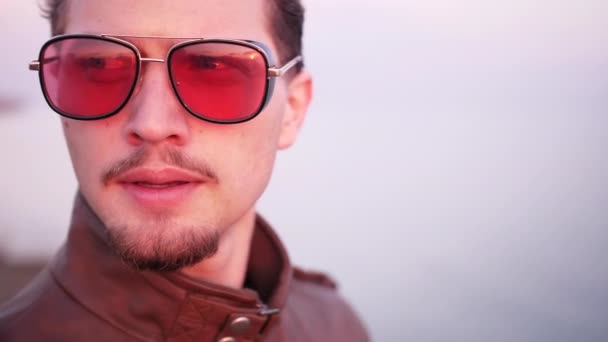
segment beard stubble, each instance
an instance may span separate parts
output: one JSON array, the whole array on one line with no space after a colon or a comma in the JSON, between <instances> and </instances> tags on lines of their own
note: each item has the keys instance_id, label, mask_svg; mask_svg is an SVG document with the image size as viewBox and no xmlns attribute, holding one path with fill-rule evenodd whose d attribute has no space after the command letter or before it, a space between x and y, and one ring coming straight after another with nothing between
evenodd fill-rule
<instances>
[{"instance_id":1,"label":"beard stubble","mask_svg":"<svg viewBox=\"0 0 608 342\"><path fill-rule=\"evenodd\" d=\"M185 267L191 266L213 256L218 250L220 238L218 228L203 224L199 225L183 225L163 214L152 215L145 220L150 223L130 224L106 224L106 231L109 244L112 249L126 264L139 271L145 270L167 272L177 271ZM183 154L177 148L167 147L160 151L159 155L166 164L194 172L217 183L218 178L206 163L193 159ZM115 163L103 172L101 181L107 186L113 179L130 170L144 164L151 154L150 149L142 147L125 158Z\"/></svg>"}]
</instances>

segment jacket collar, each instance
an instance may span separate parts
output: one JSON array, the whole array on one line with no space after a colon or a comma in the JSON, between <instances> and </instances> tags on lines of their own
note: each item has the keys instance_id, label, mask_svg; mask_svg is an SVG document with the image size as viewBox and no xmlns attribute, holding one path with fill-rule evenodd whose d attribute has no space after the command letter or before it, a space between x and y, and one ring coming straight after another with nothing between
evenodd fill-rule
<instances>
[{"instance_id":1,"label":"jacket collar","mask_svg":"<svg viewBox=\"0 0 608 342\"><path fill-rule=\"evenodd\" d=\"M103 320L133 337L142 340L179 340L185 336L199 340L220 339L224 337L237 335L244 339L253 340L263 335L280 320L280 310L284 307L289 286L292 276L292 269L284 247L267 222L258 215L252 240L247 273L247 282L251 289L234 289L189 278L178 273L138 272L126 265L114 254L105 241L103 225L82 196L78 194L75 201L68 238L51 265L52 274L61 287L78 302Z\"/></svg>"}]
</instances>

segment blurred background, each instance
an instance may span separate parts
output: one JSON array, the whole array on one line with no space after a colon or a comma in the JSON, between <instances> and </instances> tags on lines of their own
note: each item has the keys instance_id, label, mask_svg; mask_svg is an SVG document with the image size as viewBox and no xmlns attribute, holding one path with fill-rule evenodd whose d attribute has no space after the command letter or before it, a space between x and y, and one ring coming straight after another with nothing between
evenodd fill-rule
<instances>
[{"instance_id":1,"label":"blurred background","mask_svg":"<svg viewBox=\"0 0 608 342\"><path fill-rule=\"evenodd\" d=\"M608 153L608 2L604 0L563 1L559 0L428 0L422 1L304 0L308 10L305 43L307 65L316 77L316 96L298 145L280 154L274 178L260 205L261 212L277 227L296 264L329 272L366 322L375 341L608 341ZM26 69L49 34L48 23L39 16L36 1L2 0L0 7L2 55L0 66L0 278L2 300L14 292L64 241L76 185L57 116L48 109L41 94L36 74Z\"/></svg>"}]
</instances>

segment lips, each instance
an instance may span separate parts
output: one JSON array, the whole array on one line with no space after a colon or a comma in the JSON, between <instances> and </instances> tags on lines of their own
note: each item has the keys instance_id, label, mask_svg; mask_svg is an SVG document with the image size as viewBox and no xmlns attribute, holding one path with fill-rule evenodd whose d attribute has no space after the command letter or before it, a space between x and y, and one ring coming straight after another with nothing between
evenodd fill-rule
<instances>
[{"instance_id":1,"label":"lips","mask_svg":"<svg viewBox=\"0 0 608 342\"><path fill-rule=\"evenodd\" d=\"M180 169L168 168L155 170L153 169L137 168L126 172L115 179L117 183L129 194L132 199L140 205L148 207L164 207L177 205L189 199L195 190L211 180L201 175Z\"/></svg>"},{"instance_id":2,"label":"lips","mask_svg":"<svg viewBox=\"0 0 608 342\"><path fill-rule=\"evenodd\" d=\"M182 185L189 183L190 182L180 181L174 181L174 182L158 184L154 183L146 182L134 182L133 184L137 186L138 186L161 189Z\"/></svg>"},{"instance_id":3,"label":"lips","mask_svg":"<svg viewBox=\"0 0 608 342\"><path fill-rule=\"evenodd\" d=\"M117 181L121 183L138 183L142 185L151 185L149 186L162 185L166 186L171 184L197 182L204 182L205 180L203 176L180 169L168 168L158 170L138 168L126 172L117 178Z\"/></svg>"}]
</instances>

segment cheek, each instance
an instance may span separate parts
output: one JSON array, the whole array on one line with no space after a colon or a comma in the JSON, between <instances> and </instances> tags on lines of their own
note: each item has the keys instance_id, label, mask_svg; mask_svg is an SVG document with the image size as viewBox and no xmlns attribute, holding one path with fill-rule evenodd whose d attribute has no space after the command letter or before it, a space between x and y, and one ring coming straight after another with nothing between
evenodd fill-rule
<instances>
[{"instance_id":1,"label":"cheek","mask_svg":"<svg viewBox=\"0 0 608 342\"><path fill-rule=\"evenodd\" d=\"M277 144L280 133L280 116L278 111L266 111L256 118L249 122L245 123L240 127L234 127L239 130L231 138L231 146L230 151L223 150L227 153L218 154L223 170L237 189L233 190L244 191L247 189L257 192L262 191L266 186L272 171L277 151ZM269 106L268 110L274 109Z\"/></svg>"},{"instance_id":2,"label":"cheek","mask_svg":"<svg viewBox=\"0 0 608 342\"><path fill-rule=\"evenodd\" d=\"M270 106L253 121L249 128L248 126L246 131L242 133L240 139L244 142L240 145L248 146L248 155L256 159L252 161L252 165L257 165L259 166L273 163L278 147L278 143L281 131L282 113L277 102L272 102Z\"/></svg>"},{"instance_id":3,"label":"cheek","mask_svg":"<svg viewBox=\"0 0 608 342\"><path fill-rule=\"evenodd\" d=\"M95 180L99 179L98 173L102 168L107 145L101 142L112 141L105 135L103 130L96 129L91 126L97 126L97 123L75 121L67 119L63 119L63 128L67 146L72 162L75 174L81 187L88 188L95 184Z\"/></svg>"},{"instance_id":4,"label":"cheek","mask_svg":"<svg viewBox=\"0 0 608 342\"><path fill-rule=\"evenodd\" d=\"M274 162L276 151L275 145L273 141L276 133L270 130L260 131L251 130L242 133L235 141L234 149L229 158L231 164L226 171L231 173L233 178L242 183L256 179L261 182L271 170Z\"/></svg>"}]
</instances>

